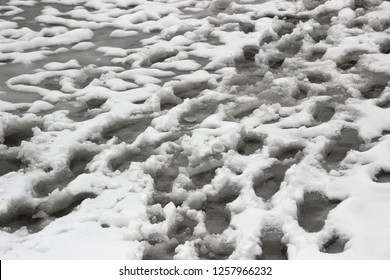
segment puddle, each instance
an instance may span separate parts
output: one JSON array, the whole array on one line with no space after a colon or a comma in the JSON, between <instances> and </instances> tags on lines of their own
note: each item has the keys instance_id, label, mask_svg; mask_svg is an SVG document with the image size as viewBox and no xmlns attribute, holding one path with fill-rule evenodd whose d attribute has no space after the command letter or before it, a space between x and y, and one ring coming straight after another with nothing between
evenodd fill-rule
<instances>
[{"instance_id":1,"label":"puddle","mask_svg":"<svg viewBox=\"0 0 390 280\"><path fill-rule=\"evenodd\" d=\"M130 120L113 125L102 133L103 137L108 140L115 136L119 139L120 142L124 142L130 144L134 142L134 141L140 134L144 132L146 128L150 125L152 118L143 116L145 117L134 118Z\"/></svg>"},{"instance_id":2,"label":"puddle","mask_svg":"<svg viewBox=\"0 0 390 280\"><path fill-rule=\"evenodd\" d=\"M151 244L150 246L146 246L142 260L172 260L174 255L175 255L175 249L179 244L179 242L174 238L172 239L171 239L167 242L153 244L155 242L148 240Z\"/></svg>"},{"instance_id":3,"label":"puddle","mask_svg":"<svg viewBox=\"0 0 390 280\"><path fill-rule=\"evenodd\" d=\"M50 215L54 217L59 218L67 215L72 212L76 208L85 200L88 199L92 199L96 198L97 195L93 193L81 193L77 195L56 203L56 207L51 211Z\"/></svg>"},{"instance_id":4,"label":"puddle","mask_svg":"<svg viewBox=\"0 0 390 280\"><path fill-rule=\"evenodd\" d=\"M173 235L175 239L179 241L183 241L187 238L192 236L193 234L194 229L198 222L190 218L185 214L182 214L182 216L178 223L176 225L172 233L167 235Z\"/></svg>"},{"instance_id":5,"label":"puddle","mask_svg":"<svg viewBox=\"0 0 390 280\"><path fill-rule=\"evenodd\" d=\"M255 31L255 28L254 24L246 22L240 22L239 25L239 30L245 33L246 34L251 33Z\"/></svg>"},{"instance_id":6,"label":"puddle","mask_svg":"<svg viewBox=\"0 0 390 280\"><path fill-rule=\"evenodd\" d=\"M221 234L224 230L228 228L230 223L230 213L226 207L227 204L233 201L238 197L239 193L233 190L228 189L226 190L222 190L223 195L216 201L208 201L204 203L202 209L206 214L205 224L207 229L210 234Z\"/></svg>"},{"instance_id":7,"label":"puddle","mask_svg":"<svg viewBox=\"0 0 390 280\"><path fill-rule=\"evenodd\" d=\"M282 149L276 157L279 161L282 161L286 159L291 159L296 157L298 153L302 151L304 149L301 147L287 147L289 148Z\"/></svg>"},{"instance_id":8,"label":"puddle","mask_svg":"<svg viewBox=\"0 0 390 280\"><path fill-rule=\"evenodd\" d=\"M336 207L341 201L334 200L330 200L323 195L317 192L309 192L304 194L304 198L302 203L299 207L298 214L298 223L305 231L310 232L316 232L320 231L323 227L326 219L328 215L329 211Z\"/></svg>"},{"instance_id":9,"label":"puddle","mask_svg":"<svg viewBox=\"0 0 390 280\"><path fill-rule=\"evenodd\" d=\"M163 207L164 207L171 202L177 207L183 204L183 199L179 197L171 196L170 193L157 191L154 191L152 195L152 201L153 199L152 205L155 204L159 204Z\"/></svg>"},{"instance_id":10,"label":"puddle","mask_svg":"<svg viewBox=\"0 0 390 280\"><path fill-rule=\"evenodd\" d=\"M276 46L279 51L288 55L289 56L295 56L300 50L303 43L301 42L303 41L296 41L295 39L291 39L293 40L283 41L284 42L279 41Z\"/></svg>"},{"instance_id":11,"label":"puddle","mask_svg":"<svg viewBox=\"0 0 390 280\"><path fill-rule=\"evenodd\" d=\"M312 83L320 84L329 81L329 77L327 77L327 75L323 73L308 73L307 76L308 80Z\"/></svg>"},{"instance_id":12,"label":"puddle","mask_svg":"<svg viewBox=\"0 0 390 280\"><path fill-rule=\"evenodd\" d=\"M12 172L17 171L25 167L21 160L16 158L0 158L0 176L2 176L8 173Z\"/></svg>"},{"instance_id":13,"label":"puddle","mask_svg":"<svg viewBox=\"0 0 390 280\"><path fill-rule=\"evenodd\" d=\"M330 148L325 158L325 163L340 163L345 157L350 150L359 150L360 145L364 143L358 135L358 131L354 129L350 128L343 128L340 133L340 136L335 139L335 143Z\"/></svg>"},{"instance_id":14,"label":"puddle","mask_svg":"<svg viewBox=\"0 0 390 280\"><path fill-rule=\"evenodd\" d=\"M153 153L153 150L156 148L152 145L146 145L141 147L140 146L138 150L130 150L121 154L121 155L116 158L109 160L108 164L113 172L114 171L118 170L122 172L126 171L130 166L132 162L143 162L147 160Z\"/></svg>"},{"instance_id":15,"label":"puddle","mask_svg":"<svg viewBox=\"0 0 390 280\"><path fill-rule=\"evenodd\" d=\"M287 260L287 245L283 244L281 240L284 234L279 230L274 228L268 228L263 230L260 238L260 246L262 249L262 254L256 257L257 260Z\"/></svg>"},{"instance_id":16,"label":"puddle","mask_svg":"<svg viewBox=\"0 0 390 280\"><path fill-rule=\"evenodd\" d=\"M5 231L9 233L13 233L22 228L22 227L26 227L29 233L35 233L40 231L46 226L50 223L50 220L41 218L32 218L31 216L23 215L15 219L10 222L6 222L0 223L0 227L2 231Z\"/></svg>"},{"instance_id":17,"label":"puddle","mask_svg":"<svg viewBox=\"0 0 390 280\"><path fill-rule=\"evenodd\" d=\"M268 64L271 69L277 69L281 67L285 59L284 57L273 57L268 60Z\"/></svg>"},{"instance_id":18,"label":"puddle","mask_svg":"<svg viewBox=\"0 0 390 280\"><path fill-rule=\"evenodd\" d=\"M184 99L185 98L193 98L199 95L203 90L211 88L210 87L208 81L203 81L205 82L197 82L199 83L191 82L185 82L179 83L172 85L174 93L177 97Z\"/></svg>"},{"instance_id":19,"label":"puddle","mask_svg":"<svg viewBox=\"0 0 390 280\"><path fill-rule=\"evenodd\" d=\"M374 181L380 183L389 183L390 181L390 173L383 170L380 170L375 176Z\"/></svg>"},{"instance_id":20,"label":"puddle","mask_svg":"<svg viewBox=\"0 0 390 280\"><path fill-rule=\"evenodd\" d=\"M251 45L253 46L244 46L243 51L243 53L245 60L250 61L255 61L255 57L256 55L259 51L259 46Z\"/></svg>"},{"instance_id":21,"label":"puddle","mask_svg":"<svg viewBox=\"0 0 390 280\"><path fill-rule=\"evenodd\" d=\"M387 41L386 41L380 45L380 52L384 54L390 54L390 40L389 40Z\"/></svg>"},{"instance_id":22,"label":"puddle","mask_svg":"<svg viewBox=\"0 0 390 280\"><path fill-rule=\"evenodd\" d=\"M380 95L384 90L387 85L388 84L371 84L361 90L360 90L363 97L369 99L376 98L380 96Z\"/></svg>"},{"instance_id":23,"label":"puddle","mask_svg":"<svg viewBox=\"0 0 390 280\"><path fill-rule=\"evenodd\" d=\"M26 127L22 129L18 129L15 131L11 132L11 134L7 135L7 131L5 137L3 144L7 146L7 147L11 147L20 146L21 142L24 141L28 141L33 136L33 132L31 127Z\"/></svg>"},{"instance_id":24,"label":"puddle","mask_svg":"<svg viewBox=\"0 0 390 280\"><path fill-rule=\"evenodd\" d=\"M301 84L298 87L298 91L293 94L293 97L297 100L301 100L307 97L307 96L309 92L309 87L307 85Z\"/></svg>"},{"instance_id":25,"label":"puddle","mask_svg":"<svg viewBox=\"0 0 390 280\"><path fill-rule=\"evenodd\" d=\"M360 55L364 54L366 52L362 51L355 51L345 55L342 60L338 63L337 64L338 67L343 70L347 70L355 66L359 59Z\"/></svg>"},{"instance_id":26,"label":"puddle","mask_svg":"<svg viewBox=\"0 0 390 280\"><path fill-rule=\"evenodd\" d=\"M228 259L235 249L233 244L224 239L218 235L209 235L204 238L204 243L202 247L201 246L199 255L201 259L214 260L223 260Z\"/></svg>"},{"instance_id":27,"label":"puddle","mask_svg":"<svg viewBox=\"0 0 390 280\"><path fill-rule=\"evenodd\" d=\"M154 176L154 180L155 186L154 185L155 190L162 192L171 192L172 188L172 185L179 173L179 169L177 168L169 168L160 171Z\"/></svg>"},{"instance_id":28,"label":"puddle","mask_svg":"<svg viewBox=\"0 0 390 280\"><path fill-rule=\"evenodd\" d=\"M226 205L220 204L208 204L205 208L206 215L206 219L205 224L207 229L210 234L218 234L222 233L225 229L227 229L230 223L230 219L227 214L225 210Z\"/></svg>"},{"instance_id":29,"label":"puddle","mask_svg":"<svg viewBox=\"0 0 390 280\"><path fill-rule=\"evenodd\" d=\"M190 111L184 114L181 119L181 123L185 125L190 125L199 124L208 117L214 113L217 107L217 104L210 102L211 103L203 104L198 104L192 107Z\"/></svg>"},{"instance_id":30,"label":"puddle","mask_svg":"<svg viewBox=\"0 0 390 280\"><path fill-rule=\"evenodd\" d=\"M323 123L327 122L332 118L335 113L335 108L325 103L320 103L319 105L318 103L315 111L313 117L317 123Z\"/></svg>"},{"instance_id":31,"label":"puddle","mask_svg":"<svg viewBox=\"0 0 390 280\"><path fill-rule=\"evenodd\" d=\"M201 188L205 185L210 183L215 176L217 168L212 168L212 169L199 173L190 177L194 185L197 189L200 188Z\"/></svg>"},{"instance_id":32,"label":"puddle","mask_svg":"<svg viewBox=\"0 0 390 280\"><path fill-rule=\"evenodd\" d=\"M316 50L314 51L313 51L308 59L308 60L312 62L318 60L322 58L326 51L327 50Z\"/></svg>"},{"instance_id":33,"label":"puddle","mask_svg":"<svg viewBox=\"0 0 390 280\"><path fill-rule=\"evenodd\" d=\"M179 173L179 167L184 167L188 166L188 160L186 156L180 153L175 153L174 157L170 166L159 171L157 173L154 177L155 189L160 192L171 192L173 183Z\"/></svg>"},{"instance_id":34,"label":"puddle","mask_svg":"<svg viewBox=\"0 0 390 280\"><path fill-rule=\"evenodd\" d=\"M250 155L255 153L255 152L263 147L263 141L260 137L248 136L246 137L244 137L243 141L240 143L239 144L237 148L237 152L242 155Z\"/></svg>"},{"instance_id":35,"label":"puddle","mask_svg":"<svg viewBox=\"0 0 390 280\"><path fill-rule=\"evenodd\" d=\"M281 183L284 181L285 173L290 167L282 164L275 164L272 166L264 170L264 175L255 178L253 184L253 188L255 193L258 197L262 198L267 201L267 200L271 199L274 194L279 191Z\"/></svg>"},{"instance_id":36,"label":"puddle","mask_svg":"<svg viewBox=\"0 0 390 280\"><path fill-rule=\"evenodd\" d=\"M324 245L321 251L325 253L334 254L341 253L344 251L345 247L345 245L348 241L348 240L340 238L341 237L335 236L333 238L326 243Z\"/></svg>"},{"instance_id":37,"label":"puddle","mask_svg":"<svg viewBox=\"0 0 390 280\"><path fill-rule=\"evenodd\" d=\"M314 27L312 33L311 31L310 35L315 42L318 43L321 41L327 40L326 39L328 35L328 31L329 27L328 25L321 25L318 27Z\"/></svg>"},{"instance_id":38,"label":"puddle","mask_svg":"<svg viewBox=\"0 0 390 280\"><path fill-rule=\"evenodd\" d=\"M86 168L87 164L91 161L95 154L87 152L81 151L77 153L77 156L73 157L70 161L69 166L70 170L73 174L76 177L81 174L86 172Z\"/></svg>"},{"instance_id":39,"label":"puddle","mask_svg":"<svg viewBox=\"0 0 390 280\"><path fill-rule=\"evenodd\" d=\"M53 191L56 189L60 190L66 187L68 183L70 183L74 178L69 170L62 170L64 171L60 171L53 175L53 174L46 178L41 180L33 186L33 191L36 197L43 197L47 196Z\"/></svg>"},{"instance_id":40,"label":"puddle","mask_svg":"<svg viewBox=\"0 0 390 280\"><path fill-rule=\"evenodd\" d=\"M281 37L287 34L291 34L293 31L295 27L295 24L281 21L281 26L277 31L278 36Z\"/></svg>"}]
</instances>

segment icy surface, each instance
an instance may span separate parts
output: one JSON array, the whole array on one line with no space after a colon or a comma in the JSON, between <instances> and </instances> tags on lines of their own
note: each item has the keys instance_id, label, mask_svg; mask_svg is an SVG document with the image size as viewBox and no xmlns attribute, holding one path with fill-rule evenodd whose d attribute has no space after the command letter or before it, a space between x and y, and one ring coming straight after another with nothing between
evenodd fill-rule
<instances>
[{"instance_id":1,"label":"icy surface","mask_svg":"<svg viewBox=\"0 0 390 280\"><path fill-rule=\"evenodd\" d=\"M12 1L1 0L0 8L0 258L5 259L390 259L390 135L390 1L348 0L295 1L279 0L158 0L78 0Z\"/></svg>"}]
</instances>

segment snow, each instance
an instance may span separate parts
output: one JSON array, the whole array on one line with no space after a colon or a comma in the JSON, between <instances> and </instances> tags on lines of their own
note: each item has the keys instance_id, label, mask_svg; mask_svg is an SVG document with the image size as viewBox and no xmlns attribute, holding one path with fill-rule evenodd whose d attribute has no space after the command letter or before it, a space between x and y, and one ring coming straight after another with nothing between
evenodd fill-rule
<instances>
[{"instance_id":1,"label":"snow","mask_svg":"<svg viewBox=\"0 0 390 280\"><path fill-rule=\"evenodd\" d=\"M389 1L348 0L308 1L205 0L201 1L139 0L135 1L75 0L20 1L11 0L1 6L0 33L0 179L0 255L2 259L262 259L390 259L390 199L389 178L390 136L390 80Z\"/></svg>"}]
</instances>

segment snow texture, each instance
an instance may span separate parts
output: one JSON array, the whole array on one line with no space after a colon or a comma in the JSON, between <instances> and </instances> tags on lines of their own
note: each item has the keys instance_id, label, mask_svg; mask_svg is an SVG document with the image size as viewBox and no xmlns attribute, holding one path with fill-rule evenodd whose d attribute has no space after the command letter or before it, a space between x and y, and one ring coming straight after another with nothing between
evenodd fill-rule
<instances>
[{"instance_id":1,"label":"snow texture","mask_svg":"<svg viewBox=\"0 0 390 280\"><path fill-rule=\"evenodd\" d=\"M88 0L0 1L0 258L8 259L390 259L390 135L390 1L377 0L200 0Z\"/></svg>"}]
</instances>

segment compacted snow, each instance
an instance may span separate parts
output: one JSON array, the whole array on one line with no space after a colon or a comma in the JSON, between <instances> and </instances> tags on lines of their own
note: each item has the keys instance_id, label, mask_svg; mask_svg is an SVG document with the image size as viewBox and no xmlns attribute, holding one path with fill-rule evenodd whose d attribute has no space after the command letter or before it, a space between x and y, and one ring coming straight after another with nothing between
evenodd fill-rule
<instances>
[{"instance_id":1,"label":"compacted snow","mask_svg":"<svg viewBox=\"0 0 390 280\"><path fill-rule=\"evenodd\" d=\"M379 0L154 0L0 0L0 258L5 259L344 259L390 259L390 129L390 2Z\"/></svg>"}]
</instances>

